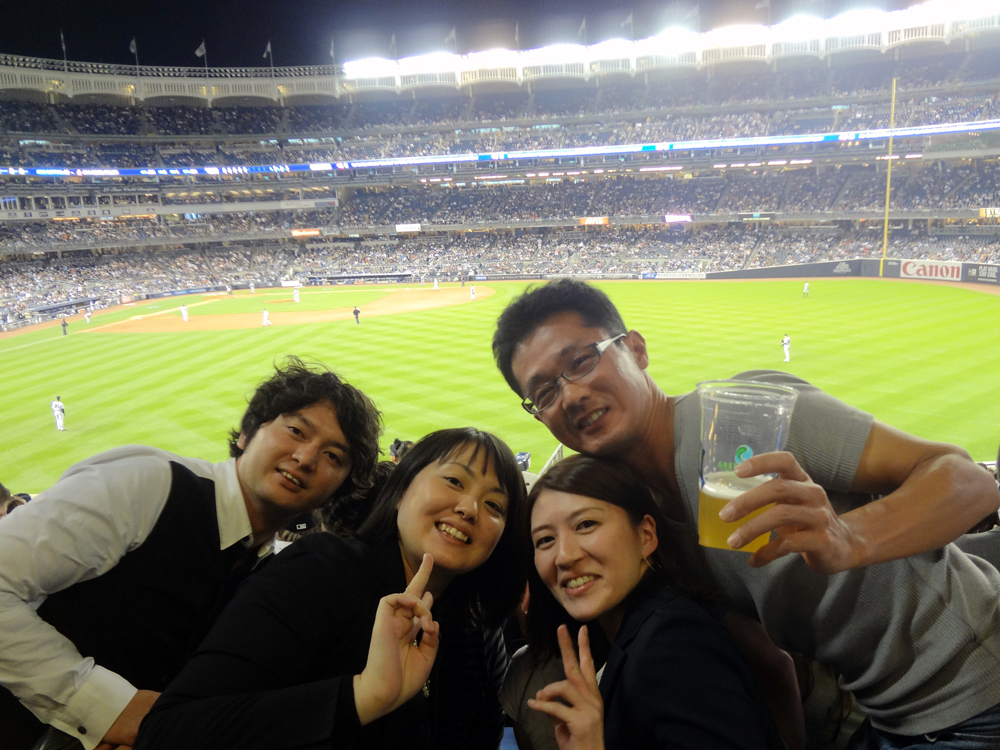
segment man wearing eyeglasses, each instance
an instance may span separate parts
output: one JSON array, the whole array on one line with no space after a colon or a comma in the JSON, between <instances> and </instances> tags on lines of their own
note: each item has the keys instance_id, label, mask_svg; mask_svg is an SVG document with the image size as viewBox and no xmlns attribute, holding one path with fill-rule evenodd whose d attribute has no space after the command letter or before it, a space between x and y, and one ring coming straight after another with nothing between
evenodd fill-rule
<instances>
[{"instance_id":1,"label":"man wearing eyeglasses","mask_svg":"<svg viewBox=\"0 0 1000 750\"><path fill-rule=\"evenodd\" d=\"M869 717L852 740L851 748L925 748L994 748L1000 728L1000 572L984 560L949 544L1000 506L996 483L959 448L909 436L785 373L762 371L743 372L734 378L790 385L799 392L786 452L758 455L742 463L742 476L772 474L778 477L731 501L720 515L735 522L755 509L776 504L732 533L727 551L697 545L700 406L697 393L671 397L660 390L647 371L651 355L642 335L628 328L606 294L584 282L564 279L531 289L511 302L499 319L492 346L498 367L527 410L567 447L584 453L622 459L655 489L684 561L734 610L759 620L777 645L834 666ZM769 530L772 541L751 555L737 549Z\"/></svg>"}]
</instances>

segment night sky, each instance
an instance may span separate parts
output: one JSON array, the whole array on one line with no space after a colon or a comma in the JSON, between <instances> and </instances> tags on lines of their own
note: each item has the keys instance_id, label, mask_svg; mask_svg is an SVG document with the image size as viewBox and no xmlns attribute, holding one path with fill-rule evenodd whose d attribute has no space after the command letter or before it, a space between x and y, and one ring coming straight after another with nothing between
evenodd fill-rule
<instances>
[{"instance_id":1,"label":"night sky","mask_svg":"<svg viewBox=\"0 0 1000 750\"><path fill-rule=\"evenodd\" d=\"M561 42L577 42L581 21L586 15L587 43L629 35L621 23L633 11L635 37L651 36L671 24L695 26L688 12L696 5L694 0L654 3L629 0L500 0L325 0L166 0L157 3L146 0L0 0L0 53L61 59L60 30L65 34L68 59L78 61L135 64L128 44L135 35L141 65L204 65L193 53L204 37L210 66L267 66L262 54L270 38L276 65L328 64L331 38L335 42L337 63L369 56L389 56L389 36L396 34L398 57L452 49L443 40L455 26L459 53L499 47L514 48L514 23L519 22L521 49ZM915 4L912 0L771 0L771 21L775 23L801 12L829 17L858 6L893 10ZM753 9L758 0L699 0L701 30L736 23L767 23L768 11Z\"/></svg>"}]
</instances>

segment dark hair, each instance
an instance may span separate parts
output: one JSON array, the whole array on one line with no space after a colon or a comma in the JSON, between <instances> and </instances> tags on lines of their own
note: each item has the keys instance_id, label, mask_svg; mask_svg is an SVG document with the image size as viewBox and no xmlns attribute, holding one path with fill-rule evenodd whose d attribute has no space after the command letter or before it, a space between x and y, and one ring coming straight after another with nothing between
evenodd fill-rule
<instances>
[{"instance_id":1,"label":"dark hair","mask_svg":"<svg viewBox=\"0 0 1000 750\"><path fill-rule=\"evenodd\" d=\"M4 502L11 497L10 491L0 482L0 502Z\"/></svg>"},{"instance_id":2,"label":"dark hair","mask_svg":"<svg viewBox=\"0 0 1000 750\"><path fill-rule=\"evenodd\" d=\"M441 605L488 627L497 627L517 603L523 593L525 574L517 546L517 538L525 503L525 491L523 479L510 448L496 436L470 427L440 430L429 434L417 442L398 463L373 505L370 513L357 531L357 536L373 544L398 537L397 519L399 504L416 475L433 462L441 463L467 446L474 447L473 460L480 456L487 466L492 466L508 498L508 510L504 531L488 560L475 570L456 578L449 586Z\"/></svg>"},{"instance_id":3,"label":"dark hair","mask_svg":"<svg viewBox=\"0 0 1000 750\"><path fill-rule=\"evenodd\" d=\"M352 535L361 525L369 514L376 498L380 495L397 466L394 461L378 461L373 473L372 486L363 493L359 493L349 499L345 498L314 512L321 518L320 526L325 530L338 534Z\"/></svg>"},{"instance_id":4,"label":"dark hair","mask_svg":"<svg viewBox=\"0 0 1000 750\"><path fill-rule=\"evenodd\" d=\"M698 588L673 552L664 516L657 506L652 491L636 474L623 464L580 454L565 459L554 465L537 480L528 496L520 537L524 558L533 562L528 567L528 583L530 594L527 617L527 638L536 659L560 655L556 631L560 624L566 624L574 638L581 624L570 616L543 582L533 563L534 551L531 539L531 515L534 505L543 490L553 490L597 499L622 508L633 525L638 525L646 515L651 516L656 524L657 548L648 557L651 569L644 578L657 574L679 590L689 593L698 593Z\"/></svg>"},{"instance_id":5,"label":"dark hair","mask_svg":"<svg viewBox=\"0 0 1000 750\"><path fill-rule=\"evenodd\" d=\"M508 384L520 397L524 394L512 371L512 362L516 348L537 329L554 315L564 312L577 312L585 326L601 328L609 337L628 332L618 310L604 292L584 282L564 277L541 286L532 287L510 302L498 319L492 345L495 361Z\"/></svg>"},{"instance_id":6,"label":"dark hair","mask_svg":"<svg viewBox=\"0 0 1000 750\"><path fill-rule=\"evenodd\" d=\"M283 365L276 365L274 374L259 385L251 398L238 428L230 431L229 449L231 457L240 457L244 450L238 447L239 436L244 435L246 444L250 443L260 427L283 415L289 414L319 403L329 403L336 413L338 423L348 442L351 469L347 478L330 499L336 502L350 501L362 495L372 485L374 469L379 457L378 441L382 431L381 414L370 399L362 392L344 381L321 363L307 364L297 357L288 356Z\"/></svg>"}]
</instances>

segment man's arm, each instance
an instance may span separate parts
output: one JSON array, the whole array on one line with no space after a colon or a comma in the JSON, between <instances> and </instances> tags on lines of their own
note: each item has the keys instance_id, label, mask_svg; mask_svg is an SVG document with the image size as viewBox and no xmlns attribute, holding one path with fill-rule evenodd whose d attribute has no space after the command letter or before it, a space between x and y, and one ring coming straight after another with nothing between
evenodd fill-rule
<instances>
[{"instance_id":1,"label":"man's arm","mask_svg":"<svg viewBox=\"0 0 1000 750\"><path fill-rule=\"evenodd\" d=\"M884 496L879 499L837 516L823 488L815 484L789 453L762 454L742 463L736 472L743 476L776 473L779 477L741 496L730 503L734 520L773 501L777 506L750 520L734 534L736 547L772 529L779 535L751 557L751 565L759 566L793 552L800 552L811 567L819 572L831 573L897 559L941 547L953 541L1000 505L1000 493L988 472L974 463L965 451L956 446L919 439L875 421L862 452L850 491Z\"/></svg>"},{"instance_id":2,"label":"man's arm","mask_svg":"<svg viewBox=\"0 0 1000 750\"><path fill-rule=\"evenodd\" d=\"M803 705L794 663L791 656L773 643L761 623L734 611L728 611L721 622L736 643L747 663L757 676L764 691L764 696L779 733L788 750L803 750L806 746L806 737Z\"/></svg>"},{"instance_id":3,"label":"man's arm","mask_svg":"<svg viewBox=\"0 0 1000 750\"><path fill-rule=\"evenodd\" d=\"M41 720L79 739L88 750L97 745L137 694L136 688L120 676L105 669L79 653L74 645L35 613L46 596L107 572L130 550L144 541L159 515L169 491L170 471L168 463L143 457L108 464L74 467L54 486L0 524L0 681Z\"/></svg>"}]
</instances>

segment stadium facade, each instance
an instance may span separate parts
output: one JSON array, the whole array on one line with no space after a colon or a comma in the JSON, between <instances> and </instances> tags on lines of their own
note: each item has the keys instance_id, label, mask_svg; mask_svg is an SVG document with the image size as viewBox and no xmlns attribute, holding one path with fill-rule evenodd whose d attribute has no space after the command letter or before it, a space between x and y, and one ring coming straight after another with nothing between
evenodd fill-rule
<instances>
[{"instance_id":1,"label":"stadium facade","mask_svg":"<svg viewBox=\"0 0 1000 750\"><path fill-rule=\"evenodd\" d=\"M151 252L210 260L236 251L249 257L248 269L176 281L178 289L138 284L134 293L157 294L229 283L362 278L367 271L382 275L538 277L561 272L653 278L675 274L868 275L881 246L882 221L889 219L892 262L879 271L903 276L901 260L928 261L968 282L996 283L1000 208L1000 14L981 2L935 3L893 13L874 13L698 34L676 30L651 39L523 51L501 51L297 68L193 68L115 66L0 56L0 270L102 260ZM80 299L107 297L88 288L28 310L8 287L1 305L28 320ZM254 256L289 258L263 275L255 271ZM891 164L894 176L885 211L886 177ZM363 268L374 247L380 267Z\"/></svg>"}]
</instances>

